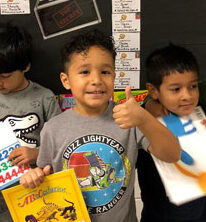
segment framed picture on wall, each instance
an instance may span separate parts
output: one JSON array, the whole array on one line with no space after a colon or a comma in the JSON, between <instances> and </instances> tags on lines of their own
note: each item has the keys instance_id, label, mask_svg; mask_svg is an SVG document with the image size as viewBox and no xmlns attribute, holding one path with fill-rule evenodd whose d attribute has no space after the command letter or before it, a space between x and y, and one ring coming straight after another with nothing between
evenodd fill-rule
<instances>
[{"instance_id":1,"label":"framed picture on wall","mask_svg":"<svg viewBox=\"0 0 206 222\"><path fill-rule=\"evenodd\" d=\"M97 24L101 22L101 17L95 0L37 0L34 10L38 23L44 39L53 37L69 32L77 30L81 28Z\"/></svg>"}]
</instances>

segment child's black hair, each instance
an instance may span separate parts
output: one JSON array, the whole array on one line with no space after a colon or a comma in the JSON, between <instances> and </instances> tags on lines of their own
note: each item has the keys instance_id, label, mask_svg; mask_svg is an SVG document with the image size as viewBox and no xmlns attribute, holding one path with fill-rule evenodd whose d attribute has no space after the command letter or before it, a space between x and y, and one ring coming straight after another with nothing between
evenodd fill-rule
<instances>
[{"instance_id":1,"label":"child's black hair","mask_svg":"<svg viewBox=\"0 0 206 222\"><path fill-rule=\"evenodd\" d=\"M104 33L100 31L95 29L79 35L75 36L72 37L70 41L66 43L62 49L61 54L62 61L64 72L67 72L67 65L69 64L71 57L71 56L74 52L78 53L86 51L91 47L93 46L97 46L101 47L105 49L109 52L111 53L112 57L114 60L115 62L116 53L114 41L112 37L110 36L105 35Z\"/></svg>"},{"instance_id":2,"label":"child's black hair","mask_svg":"<svg viewBox=\"0 0 206 222\"><path fill-rule=\"evenodd\" d=\"M9 73L18 70L22 71L31 63L32 49L32 39L29 33L25 30L10 23L10 22L8 23L0 23L0 74L5 73Z\"/></svg>"},{"instance_id":3,"label":"child's black hair","mask_svg":"<svg viewBox=\"0 0 206 222\"><path fill-rule=\"evenodd\" d=\"M163 78L163 77L169 75L174 72L184 73L186 71L192 71L198 74L199 76L199 69L197 61L195 57L190 51L183 47L177 45L171 44L167 46L159 49L154 50L148 57L146 61L146 68L147 82L153 84L158 90L162 82Z\"/></svg>"}]
</instances>

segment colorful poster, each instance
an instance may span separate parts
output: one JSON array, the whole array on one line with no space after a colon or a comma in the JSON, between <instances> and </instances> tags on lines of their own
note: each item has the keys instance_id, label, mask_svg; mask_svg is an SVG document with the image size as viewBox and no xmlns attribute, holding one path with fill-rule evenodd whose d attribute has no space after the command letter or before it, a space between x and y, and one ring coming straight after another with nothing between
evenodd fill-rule
<instances>
[{"instance_id":1,"label":"colorful poster","mask_svg":"<svg viewBox=\"0 0 206 222\"><path fill-rule=\"evenodd\" d=\"M144 100L148 94L148 91L146 90L132 90L131 92L135 99L140 105L144 103ZM120 103L124 103L126 100L126 98L125 91L117 91L113 93L113 98L114 102Z\"/></svg>"},{"instance_id":2,"label":"colorful poster","mask_svg":"<svg viewBox=\"0 0 206 222\"><path fill-rule=\"evenodd\" d=\"M59 97L59 102L61 110L64 111L71 108L75 105L75 102L73 97L72 94L60 94Z\"/></svg>"}]
</instances>

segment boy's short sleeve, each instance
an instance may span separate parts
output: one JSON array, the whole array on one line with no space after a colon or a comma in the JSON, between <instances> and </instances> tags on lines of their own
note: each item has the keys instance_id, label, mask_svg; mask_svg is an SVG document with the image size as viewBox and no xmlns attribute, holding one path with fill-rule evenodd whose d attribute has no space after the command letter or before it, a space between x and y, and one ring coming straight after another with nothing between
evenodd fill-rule
<instances>
[{"instance_id":1,"label":"boy's short sleeve","mask_svg":"<svg viewBox=\"0 0 206 222\"><path fill-rule=\"evenodd\" d=\"M148 140L138 128L136 128L136 134L137 142L140 148L145 149L143 150L148 151L148 146L149 148L150 142Z\"/></svg>"},{"instance_id":2,"label":"boy's short sleeve","mask_svg":"<svg viewBox=\"0 0 206 222\"><path fill-rule=\"evenodd\" d=\"M142 148L146 151L148 151L148 148L150 144L147 138L144 136L142 140Z\"/></svg>"},{"instance_id":3,"label":"boy's short sleeve","mask_svg":"<svg viewBox=\"0 0 206 222\"><path fill-rule=\"evenodd\" d=\"M44 116L45 122L52 118L53 117L61 113L62 112L58 103L54 94L50 91L49 91L47 95L46 97L45 95L44 102Z\"/></svg>"},{"instance_id":4,"label":"boy's short sleeve","mask_svg":"<svg viewBox=\"0 0 206 222\"><path fill-rule=\"evenodd\" d=\"M45 122L43 129L41 131L40 135L41 139L40 143L41 143L37 160L37 166L41 168L45 167L47 165L52 165L52 152L51 147L52 149L51 141L52 141L48 132L47 122L46 124Z\"/></svg>"}]
</instances>

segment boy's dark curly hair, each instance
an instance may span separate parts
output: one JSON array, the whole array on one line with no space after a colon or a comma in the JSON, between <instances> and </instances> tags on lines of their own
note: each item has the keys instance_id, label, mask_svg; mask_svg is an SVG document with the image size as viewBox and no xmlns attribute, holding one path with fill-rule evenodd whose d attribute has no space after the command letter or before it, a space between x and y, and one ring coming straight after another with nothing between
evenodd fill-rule
<instances>
[{"instance_id":1,"label":"boy's dark curly hair","mask_svg":"<svg viewBox=\"0 0 206 222\"><path fill-rule=\"evenodd\" d=\"M113 38L110 36L106 35L102 32L98 30L95 29L87 32L76 36L73 36L70 41L65 44L61 51L61 55L63 67L64 71L67 72L67 67L70 61L71 57L71 56L74 52L78 53L83 52L87 50L91 47L93 46L97 46L101 47L111 53L112 57L114 60L115 62L116 52Z\"/></svg>"},{"instance_id":2,"label":"boy's dark curly hair","mask_svg":"<svg viewBox=\"0 0 206 222\"><path fill-rule=\"evenodd\" d=\"M8 23L0 23L0 74L3 73L9 73L18 70L22 71L26 69L27 66L31 63L32 49L32 39L29 33L25 30L10 23L10 22Z\"/></svg>"}]
</instances>

